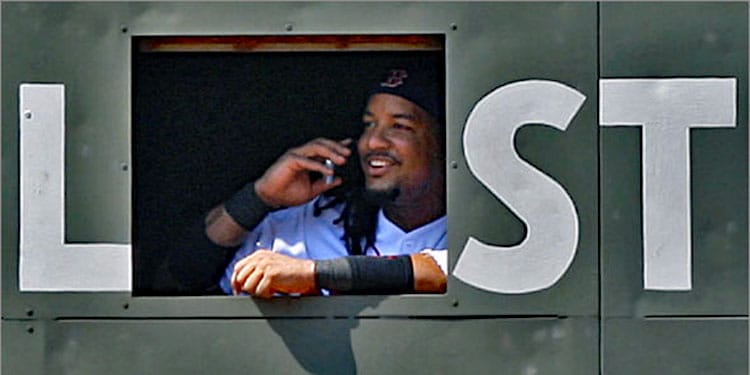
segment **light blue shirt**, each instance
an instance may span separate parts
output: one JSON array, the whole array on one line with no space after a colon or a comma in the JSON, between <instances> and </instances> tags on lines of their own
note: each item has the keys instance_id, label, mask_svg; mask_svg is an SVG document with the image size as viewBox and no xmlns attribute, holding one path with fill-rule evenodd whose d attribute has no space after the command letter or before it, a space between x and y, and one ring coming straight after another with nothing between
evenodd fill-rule
<instances>
[{"instance_id":1,"label":"light blue shirt","mask_svg":"<svg viewBox=\"0 0 750 375\"><path fill-rule=\"evenodd\" d=\"M232 294L230 280L236 262L251 254L258 249L265 249L298 258L320 260L349 256L343 239L344 231L342 224L333 223L340 215L344 204L324 210L317 217L313 215L315 200L306 204L270 213L256 228L247 235L244 242L225 271L224 275L220 282L220 286L225 293ZM426 251L433 255L444 270L447 257L446 216L406 233L387 218L381 209L377 221L375 248L380 252L378 254L371 248L367 250L367 255L380 255L384 256L409 254Z\"/></svg>"}]
</instances>

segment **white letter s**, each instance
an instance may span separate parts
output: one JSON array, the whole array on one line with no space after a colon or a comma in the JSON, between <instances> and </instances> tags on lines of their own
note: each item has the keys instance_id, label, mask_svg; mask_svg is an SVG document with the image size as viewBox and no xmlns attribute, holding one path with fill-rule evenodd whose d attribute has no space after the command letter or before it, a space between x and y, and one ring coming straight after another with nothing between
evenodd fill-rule
<instances>
[{"instance_id":1,"label":"white letter s","mask_svg":"<svg viewBox=\"0 0 750 375\"><path fill-rule=\"evenodd\" d=\"M534 80L528 80L502 86L480 100L470 114L464 130L464 151L468 166L473 175L523 221L527 228L527 236L520 244L511 247L491 246L469 236L453 273L459 279L475 287L493 292L515 294L534 292L550 287L560 279L572 262L577 249L579 234L577 213L573 202L563 187L554 180L519 157L515 150L514 139L516 131L526 124L547 124L564 131L585 100L585 96L576 90L557 82Z\"/></svg>"}]
</instances>

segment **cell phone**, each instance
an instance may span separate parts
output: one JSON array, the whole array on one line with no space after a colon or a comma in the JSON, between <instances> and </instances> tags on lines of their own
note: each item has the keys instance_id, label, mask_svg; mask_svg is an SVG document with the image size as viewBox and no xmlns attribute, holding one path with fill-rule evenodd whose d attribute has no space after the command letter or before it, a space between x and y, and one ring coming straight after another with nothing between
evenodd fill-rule
<instances>
[{"instance_id":1,"label":"cell phone","mask_svg":"<svg viewBox=\"0 0 750 375\"><path fill-rule=\"evenodd\" d=\"M324 159L323 162L325 167L334 171L334 175L330 176L325 176L325 184L332 184L336 176L339 177L343 180L345 186L352 183L357 184L361 181L361 174L356 147L356 143L353 143L347 146L352 151L352 155L348 159L346 163L342 165L337 165L329 159Z\"/></svg>"},{"instance_id":2,"label":"cell phone","mask_svg":"<svg viewBox=\"0 0 750 375\"><path fill-rule=\"evenodd\" d=\"M327 184L331 184L333 183L336 176L335 175L336 170L335 165L330 159L325 159L324 163L326 168L331 170L334 171L334 174L325 176L325 183Z\"/></svg>"}]
</instances>

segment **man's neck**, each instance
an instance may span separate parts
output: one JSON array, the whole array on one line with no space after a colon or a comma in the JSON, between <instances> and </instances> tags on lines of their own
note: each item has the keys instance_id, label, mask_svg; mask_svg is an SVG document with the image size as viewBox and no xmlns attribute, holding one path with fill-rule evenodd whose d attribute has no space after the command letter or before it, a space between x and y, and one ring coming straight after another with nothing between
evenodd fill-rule
<instances>
[{"instance_id":1,"label":"man's neck","mask_svg":"<svg viewBox=\"0 0 750 375\"><path fill-rule=\"evenodd\" d=\"M405 232L409 232L413 230L429 223L445 215L445 197L441 194L436 195L430 195L424 196L419 199L410 199L406 197L399 197L394 201L387 204L383 207L386 217Z\"/></svg>"}]
</instances>

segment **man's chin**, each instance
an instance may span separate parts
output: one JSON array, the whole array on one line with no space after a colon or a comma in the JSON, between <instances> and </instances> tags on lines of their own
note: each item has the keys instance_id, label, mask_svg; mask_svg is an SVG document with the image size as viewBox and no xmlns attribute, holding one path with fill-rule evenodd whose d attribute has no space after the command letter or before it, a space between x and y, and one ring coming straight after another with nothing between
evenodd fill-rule
<instances>
[{"instance_id":1,"label":"man's chin","mask_svg":"<svg viewBox=\"0 0 750 375\"><path fill-rule=\"evenodd\" d=\"M400 189L396 187L389 187L385 188L375 187L367 187L365 191L365 199L372 203L381 204L388 203L394 201L398 197L400 193Z\"/></svg>"}]
</instances>

